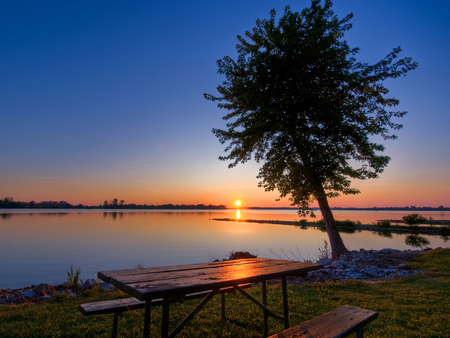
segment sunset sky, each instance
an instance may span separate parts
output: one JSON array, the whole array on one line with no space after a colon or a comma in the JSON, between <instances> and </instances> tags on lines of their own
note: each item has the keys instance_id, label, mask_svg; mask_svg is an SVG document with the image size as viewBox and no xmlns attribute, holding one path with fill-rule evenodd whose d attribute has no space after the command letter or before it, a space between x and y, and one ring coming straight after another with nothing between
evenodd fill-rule
<instances>
[{"instance_id":1,"label":"sunset sky","mask_svg":"<svg viewBox=\"0 0 450 338\"><path fill-rule=\"evenodd\" d=\"M203 98L203 93L216 94L216 87L225 79L217 73L216 61L226 55L235 56L236 35L252 29L257 18L268 18L273 7L281 17L287 4L296 12L310 5L310 1L202 1L6 1L0 1L0 198L12 197L17 201L64 200L72 204L97 205L114 198L137 204L226 204L232 208L238 198L244 206L278 207L289 206L288 199L276 202L277 192L267 193L257 186L258 165L252 162L230 169L218 159L224 148L211 132L212 128L225 126L221 118L225 113ZM448 100L450 85L450 1L386 0L335 0L334 12L340 17L354 12L353 29L345 36L351 47L360 47L359 61L375 63L400 44L403 50L402 56L410 56L420 64L417 70L387 83L393 97L400 99L398 110L406 110L410 113L402 119L404 127L398 134L398 140L385 142L391 162L379 179L353 183L361 191L361 195L332 199L329 204L336 207L411 206L450 206L450 118Z\"/></svg>"}]
</instances>

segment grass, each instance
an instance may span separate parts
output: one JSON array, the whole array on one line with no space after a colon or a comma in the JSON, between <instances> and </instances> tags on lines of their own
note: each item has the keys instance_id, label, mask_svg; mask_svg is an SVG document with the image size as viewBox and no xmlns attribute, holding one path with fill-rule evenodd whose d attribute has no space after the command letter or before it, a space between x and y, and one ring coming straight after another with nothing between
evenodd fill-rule
<instances>
[{"instance_id":1,"label":"grass","mask_svg":"<svg viewBox=\"0 0 450 338\"><path fill-rule=\"evenodd\" d=\"M344 304L348 304L377 311L380 317L366 327L365 337L449 337L450 327L449 317L450 309L450 249L438 249L426 253L409 264L415 268L428 272L404 279L366 284L359 281L353 281L342 283L319 283L307 286L291 285L288 287L291 326L327 312ZM77 298L58 297L46 303L19 305L0 305L0 337L110 337L112 324L112 315L103 315L83 317L76 307L82 303L112 299L121 297L119 292L103 293L93 288ZM261 310L240 295L227 296L227 316L230 321L225 322L220 319L220 297L216 296L180 333L178 337L260 337L263 330L263 323ZM119 320L119 337L142 337L143 310L127 312ZM198 302L194 301L171 305L170 326L172 330L182 318L189 313ZM268 294L269 307L277 313L282 314L281 293L281 286L276 284L269 287ZM161 307L155 307L152 312L151 335L158 336L161 319ZM269 335L283 330L282 322L269 318ZM261 297L261 287L253 287L249 292L257 298ZM232 325L231 320L244 329L237 329Z\"/></svg>"}]
</instances>

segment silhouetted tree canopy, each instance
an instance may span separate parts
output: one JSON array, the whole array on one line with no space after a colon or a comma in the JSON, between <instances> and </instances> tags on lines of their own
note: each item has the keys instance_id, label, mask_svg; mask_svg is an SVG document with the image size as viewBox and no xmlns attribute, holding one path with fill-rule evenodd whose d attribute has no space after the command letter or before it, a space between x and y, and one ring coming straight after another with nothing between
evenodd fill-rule
<instances>
[{"instance_id":1,"label":"silhouetted tree canopy","mask_svg":"<svg viewBox=\"0 0 450 338\"><path fill-rule=\"evenodd\" d=\"M256 20L256 27L246 32L245 37L238 36L237 59L226 56L218 62L218 73L224 75L226 80L216 88L221 96L205 95L208 100L218 101L218 106L229 111L223 118L227 122L226 129L212 129L215 135L226 148L227 155L219 157L222 161L231 161L229 167L255 159L261 166L257 177L261 180L259 185L267 191L279 190L280 198L288 196L293 205L298 206L300 215L312 214L311 203L317 200L325 222L334 258L347 251L341 239L328 203L328 198L360 192L351 186L351 180L377 178L387 165L390 158L381 154L385 149L384 145L371 140L371 136L380 135L384 140L397 138L391 132L402 128L393 118L403 117L407 112L389 110L400 104L396 98L391 97L382 81L398 77L417 67L410 57L398 59L401 48L397 47L383 59L373 65L356 61L359 48L350 48L343 36L351 27L352 13L340 20L331 10L332 2L327 0L323 5L317 0L299 13L286 8L283 16L276 22L274 9L270 14L270 20Z\"/></svg>"}]
</instances>

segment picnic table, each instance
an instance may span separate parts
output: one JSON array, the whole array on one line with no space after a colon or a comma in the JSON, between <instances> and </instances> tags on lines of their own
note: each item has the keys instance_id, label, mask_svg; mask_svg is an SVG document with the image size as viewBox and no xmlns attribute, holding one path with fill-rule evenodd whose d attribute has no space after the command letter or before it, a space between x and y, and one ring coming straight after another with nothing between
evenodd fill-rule
<instances>
[{"instance_id":1,"label":"picnic table","mask_svg":"<svg viewBox=\"0 0 450 338\"><path fill-rule=\"evenodd\" d=\"M319 269L324 266L318 264L275 259L255 258L235 260L184 265L105 271L100 271L97 276L104 281L112 284L119 289L140 300L145 302L144 329L144 338L149 337L152 300L159 298L163 298L163 304L161 330L161 337L173 337L180 332L185 325L206 305L211 298L225 288L232 287L263 309L264 319L264 335L268 336L268 315L283 320L285 328L289 328L287 285L286 276L306 276L309 271ZM210 291L207 295L187 317L169 334L169 309L171 301L180 301L187 295L206 291ZM283 316L277 315L267 307L266 288L266 280L281 278L283 299ZM262 282L262 302L256 299L239 286L246 283L255 283Z\"/></svg>"}]
</instances>

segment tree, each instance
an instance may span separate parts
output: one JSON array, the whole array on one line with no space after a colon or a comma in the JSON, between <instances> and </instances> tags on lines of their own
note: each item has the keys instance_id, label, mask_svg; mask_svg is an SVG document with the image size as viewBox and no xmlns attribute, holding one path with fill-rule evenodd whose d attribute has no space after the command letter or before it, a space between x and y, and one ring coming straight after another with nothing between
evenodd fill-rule
<instances>
[{"instance_id":1,"label":"tree","mask_svg":"<svg viewBox=\"0 0 450 338\"><path fill-rule=\"evenodd\" d=\"M421 224L425 224L427 221L427 219L421 215L417 214L409 214L411 215L403 216L403 218L402 218L404 223L410 226L415 227Z\"/></svg>"},{"instance_id":2,"label":"tree","mask_svg":"<svg viewBox=\"0 0 450 338\"><path fill-rule=\"evenodd\" d=\"M347 251L338 231L328 200L341 194L358 194L358 190L351 187L351 180L377 178L387 165L390 158L379 154L385 150L385 146L370 139L376 134L385 139L396 139L391 130L399 130L402 125L392 122L392 118L403 117L407 112L391 111L386 110L399 104L398 100L388 96L389 91L383 84L384 80L398 77L417 67L411 58L396 59L402 49L396 48L379 62L372 65L355 61L359 48L350 48L343 38L351 26L352 13L340 20L331 10L332 2L327 0L322 7L320 0L313 0L310 7L299 12L292 12L288 6L279 22L275 22L275 10L271 11L270 20L256 20L256 27L245 33L246 39L238 35L237 60L227 56L217 61L219 74L225 75L226 79L217 89L220 95L203 94L207 100L217 101L219 107L230 111L222 118L227 121L226 129L213 129L213 133L226 148L227 155L218 157L223 161L231 161L229 168L253 159L262 164L259 170L259 186L268 191L278 190L281 199L288 196L292 204L298 206L300 215L312 214L311 203L317 199L325 223L332 250L332 257L336 258Z\"/></svg>"},{"instance_id":3,"label":"tree","mask_svg":"<svg viewBox=\"0 0 450 338\"><path fill-rule=\"evenodd\" d=\"M119 199L115 198L110 202L110 206L113 208L117 208L118 206L118 200Z\"/></svg>"}]
</instances>

